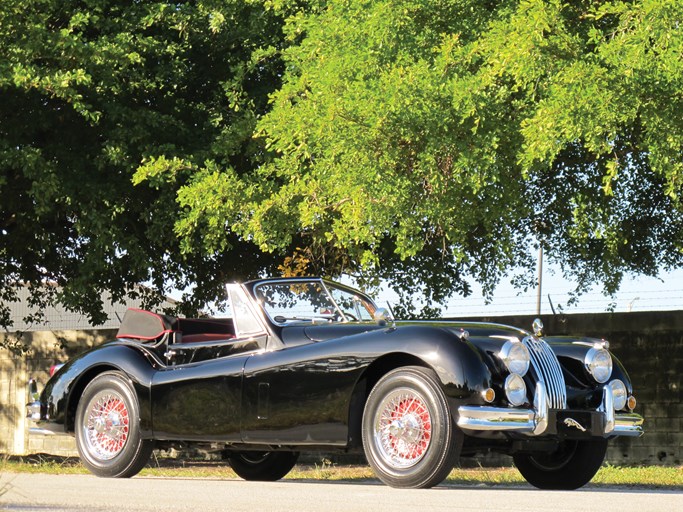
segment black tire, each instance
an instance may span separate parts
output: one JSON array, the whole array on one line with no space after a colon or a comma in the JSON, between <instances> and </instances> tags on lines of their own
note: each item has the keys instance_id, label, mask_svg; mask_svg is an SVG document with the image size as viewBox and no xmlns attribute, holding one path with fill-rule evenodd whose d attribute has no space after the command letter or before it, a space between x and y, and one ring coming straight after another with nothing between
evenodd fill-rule
<instances>
[{"instance_id":1,"label":"black tire","mask_svg":"<svg viewBox=\"0 0 683 512\"><path fill-rule=\"evenodd\" d=\"M442 482L451 471L458 457L464 436L454 425L446 397L434 372L421 367L403 367L390 372L381 378L371 391L365 405L362 422L362 438L366 458L377 476L387 485L400 488L429 488Z\"/></svg>"},{"instance_id":2,"label":"black tire","mask_svg":"<svg viewBox=\"0 0 683 512\"><path fill-rule=\"evenodd\" d=\"M604 460L607 447L607 439L599 439L586 440L567 440L562 442L556 451L548 454L517 454L513 455L514 462L519 471L530 484L540 489L573 490L581 487L589 482L598 471Z\"/></svg>"},{"instance_id":3,"label":"black tire","mask_svg":"<svg viewBox=\"0 0 683 512\"><path fill-rule=\"evenodd\" d=\"M299 452L272 452L246 451L244 452L231 452L227 454L227 458L230 465L237 475L246 480L251 481L276 481L282 478L289 473L296 463L299 456Z\"/></svg>"},{"instance_id":4,"label":"black tire","mask_svg":"<svg viewBox=\"0 0 683 512\"><path fill-rule=\"evenodd\" d=\"M78 404L75 421L75 435L77 448L83 465L91 472L100 477L110 477L127 478L135 475L148 463L153 447L153 441L142 439L139 424L139 406L136 395L128 379L121 372L106 372L95 377L86 387Z\"/></svg>"}]
</instances>

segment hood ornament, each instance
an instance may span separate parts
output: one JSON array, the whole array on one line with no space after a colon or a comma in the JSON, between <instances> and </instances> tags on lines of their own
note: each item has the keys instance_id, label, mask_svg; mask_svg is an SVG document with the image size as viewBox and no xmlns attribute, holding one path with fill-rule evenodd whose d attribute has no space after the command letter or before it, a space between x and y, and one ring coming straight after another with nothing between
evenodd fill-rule
<instances>
[{"instance_id":1,"label":"hood ornament","mask_svg":"<svg viewBox=\"0 0 683 512\"><path fill-rule=\"evenodd\" d=\"M532 330L535 336L540 337L544 336L543 335L543 331L544 327L542 320L539 318L535 318L532 325Z\"/></svg>"},{"instance_id":2,"label":"hood ornament","mask_svg":"<svg viewBox=\"0 0 683 512\"><path fill-rule=\"evenodd\" d=\"M586 430L579 422L572 418L568 417L562 422L568 427L573 427L581 431L582 432L586 432Z\"/></svg>"}]
</instances>

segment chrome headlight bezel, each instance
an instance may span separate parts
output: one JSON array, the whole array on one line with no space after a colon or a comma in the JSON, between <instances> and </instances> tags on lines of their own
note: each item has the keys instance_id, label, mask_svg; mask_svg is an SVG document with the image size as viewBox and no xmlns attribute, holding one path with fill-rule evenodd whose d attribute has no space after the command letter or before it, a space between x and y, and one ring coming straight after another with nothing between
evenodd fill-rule
<instances>
[{"instance_id":1,"label":"chrome headlight bezel","mask_svg":"<svg viewBox=\"0 0 683 512\"><path fill-rule=\"evenodd\" d=\"M523 379L519 374L512 373L506 378L504 386L507 399L510 404L517 407L522 405L527 402L527 392L526 385Z\"/></svg>"},{"instance_id":2,"label":"chrome headlight bezel","mask_svg":"<svg viewBox=\"0 0 683 512\"><path fill-rule=\"evenodd\" d=\"M624 383L619 379L613 379L609 384L612 392L613 398L613 406L615 411L622 410L626 408L628 397L628 392L626 387Z\"/></svg>"},{"instance_id":3,"label":"chrome headlight bezel","mask_svg":"<svg viewBox=\"0 0 683 512\"><path fill-rule=\"evenodd\" d=\"M584 360L584 365L586 369L596 382L603 384L607 382L611 376L613 367L611 355L605 348L592 347L586 354Z\"/></svg>"},{"instance_id":4,"label":"chrome headlight bezel","mask_svg":"<svg viewBox=\"0 0 683 512\"><path fill-rule=\"evenodd\" d=\"M518 374L521 378L527 373L530 365L530 355L526 346L521 342L508 340L502 347L499 353L499 357L504 363L508 370L512 374Z\"/></svg>"}]
</instances>

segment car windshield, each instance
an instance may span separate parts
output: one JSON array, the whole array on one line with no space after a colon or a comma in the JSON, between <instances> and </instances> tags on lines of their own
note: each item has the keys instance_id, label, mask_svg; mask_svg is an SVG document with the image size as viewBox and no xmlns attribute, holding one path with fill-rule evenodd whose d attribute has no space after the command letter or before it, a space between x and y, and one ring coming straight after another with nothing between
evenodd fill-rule
<instances>
[{"instance_id":1,"label":"car windshield","mask_svg":"<svg viewBox=\"0 0 683 512\"><path fill-rule=\"evenodd\" d=\"M343 288L339 288L330 283L320 281L312 282L289 282L264 283L257 285L254 290L257 299L273 322L283 324L295 322L328 323L332 322L365 321L372 320L373 316L374 306L366 297Z\"/></svg>"}]
</instances>

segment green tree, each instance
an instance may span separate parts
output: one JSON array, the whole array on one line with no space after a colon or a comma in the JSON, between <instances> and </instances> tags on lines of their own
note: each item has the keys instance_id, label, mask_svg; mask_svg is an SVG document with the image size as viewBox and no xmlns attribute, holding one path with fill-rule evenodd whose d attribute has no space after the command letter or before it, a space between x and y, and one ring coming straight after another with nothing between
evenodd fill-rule
<instances>
[{"instance_id":1,"label":"green tree","mask_svg":"<svg viewBox=\"0 0 683 512\"><path fill-rule=\"evenodd\" d=\"M275 52L263 50L282 46L281 17L258 0L143 1L89 0L4 0L0 5L0 238L0 325L10 326L9 305L16 300L17 285L30 285L34 316L37 320L47 304L59 302L71 309L86 313L95 324L104 320L100 293L107 290L115 300L146 292L135 285L148 283L150 306L168 289L197 285L184 307L191 310L222 296L225 281L250 276L275 264L274 256L263 253L233 232L221 233L221 251L208 254L187 248L203 245L201 233L179 240L172 229L183 218L176 202L177 189L196 173L232 172L239 176L255 172L263 157L262 146L251 138L256 121L267 109L268 95L277 87L283 67ZM134 185L132 178L138 168L149 180ZM221 229L210 219L206 227Z\"/></svg>"},{"instance_id":2,"label":"green tree","mask_svg":"<svg viewBox=\"0 0 683 512\"><path fill-rule=\"evenodd\" d=\"M577 293L598 282L608 294L617 289L625 273L653 274L682 264L683 226L681 195L683 172L683 2L670 0L560 2L541 0L483 2L479 0L329 0L311 9L290 13L284 30L290 44L283 52L285 67L282 86L272 95L272 110L257 122L258 135L274 156L249 174L221 172L222 187L212 186L215 176L191 178L178 195L186 215L176 226L181 238L203 234L210 250L220 249L226 223L231 232L254 241L262 250L291 255L288 264L294 270L382 277L408 294L422 287L428 299L443 300L452 290L467 294L470 278L482 283L487 293L514 268L524 269L515 279L520 286L532 284L534 263L529 249L542 243L546 255L577 283Z\"/></svg>"}]
</instances>

